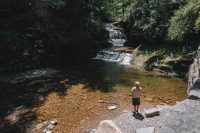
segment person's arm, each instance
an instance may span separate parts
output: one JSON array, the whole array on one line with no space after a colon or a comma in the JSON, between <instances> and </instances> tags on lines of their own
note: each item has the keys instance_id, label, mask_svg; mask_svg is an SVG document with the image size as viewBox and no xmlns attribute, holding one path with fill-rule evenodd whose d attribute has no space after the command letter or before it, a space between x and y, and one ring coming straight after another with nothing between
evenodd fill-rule
<instances>
[{"instance_id":1,"label":"person's arm","mask_svg":"<svg viewBox=\"0 0 200 133\"><path fill-rule=\"evenodd\" d=\"M132 96L133 90L133 88L132 88L130 93L129 96Z\"/></svg>"}]
</instances>

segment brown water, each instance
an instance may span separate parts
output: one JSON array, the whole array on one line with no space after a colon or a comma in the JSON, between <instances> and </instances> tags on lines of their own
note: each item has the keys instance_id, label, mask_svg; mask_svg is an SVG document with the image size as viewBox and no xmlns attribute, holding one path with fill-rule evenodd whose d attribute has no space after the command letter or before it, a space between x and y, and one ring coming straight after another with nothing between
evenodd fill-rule
<instances>
[{"instance_id":1,"label":"brown water","mask_svg":"<svg viewBox=\"0 0 200 133\"><path fill-rule=\"evenodd\" d=\"M66 80L65 84L66 88L61 94L56 92L51 93L46 96L45 101L43 105L35 108L34 109L37 115L37 121L40 122L54 118L58 119L60 122L53 131L71 133L85 132L88 126L97 124L100 120L109 118L117 115L124 110L131 108L131 98L128 96L133 85L135 81L140 81L142 87L144 91L141 99L143 107L156 105L161 104L169 104L173 105L176 101L180 101L186 98L186 83L182 79L176 78L171 78L160 76L154 73L146 72L126 66L120 65L113 63L98 62L94 61L87 65L77 65L60 68L61 74ZM108 111L108 106L116 104L117 109L113 111ZM152 100L146 102L145 98L152 99Z\"/></svg>"},{"instance_id":2,"label":"brown water","mask_svg":"<svg viewBox=\"0 0 200 133\"><path fill-rule=\"evenodd\" d=\"M140 81L144 91L142 94L141 103L142 107L154 106L160 104L173 104L186 98L186 84L182 79L176 78L169 78L161 76L155 73L142 71L129 66L120 65L115 63L111 63L92 61L88 64L81 64L69 65L64 67L56 68L55 69L60 70L60 73L52 77L46 78L32 79L31 81L27 81L22 84L7 85L1 84L0 103L0 130L5 133L9 132L26 132L32 122L36 121L36 124L44 121L48 121L54 118L59 121L58 125L54 128L53 132L66 133L76 133L85 132L89 127L94 126L99 123L100 120L114 117L120 114L123 110L132 108L131 103L130 91L133 86L135 81ZM118 109L111 111L107 110L109 105L116 105ZM48 91L44 91L43 88L47 83L50 87ZM31 85L34 80L35 83Z\"/></svg>"}]
</instances>

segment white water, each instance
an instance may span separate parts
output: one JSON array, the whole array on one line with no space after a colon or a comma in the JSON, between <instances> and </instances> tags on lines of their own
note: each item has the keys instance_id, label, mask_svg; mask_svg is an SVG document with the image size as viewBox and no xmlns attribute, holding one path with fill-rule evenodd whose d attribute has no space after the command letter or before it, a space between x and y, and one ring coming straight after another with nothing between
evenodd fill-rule
<instances>
[{"instance_id":1,"label":"white water","mask_svg":"<svg viewBox=\"0 0 200 133\"><path fill-rule=\"evenodd\" d=\"M119 28L115 27L112 23L107 23L109 24L105 24L105 28L108 32L109 30L109 35L108 42L112 44L112 47L108 49L100 51L99 51L97 55L94 59L96 59L112 62L117 62L121 64L127 65L130 64L131 58L132 60L132 55L130 53L122 52L117 52L112 49L117 48L123 48L124 46L125 41L126 43L126 38L124 34Z\"/></svg>"}]
</instances>

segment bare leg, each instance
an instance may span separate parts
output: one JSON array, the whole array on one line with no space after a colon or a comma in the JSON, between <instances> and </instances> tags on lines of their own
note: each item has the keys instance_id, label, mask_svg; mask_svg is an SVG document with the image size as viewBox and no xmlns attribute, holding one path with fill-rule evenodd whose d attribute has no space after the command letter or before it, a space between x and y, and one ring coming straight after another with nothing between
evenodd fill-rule
<instances>
[{"instance_id":1,"label":"bare leg","mask_svg":"<svg viewBox=\"0 0 200 133\"><path fill-rule=\"evenodd\" d=\"M136 110L138 113L139 107L139 105L136 105Z\"/></svg>"},{"instance_id":2,"label":"bare leg","mask_svg":"<svg viewBox=\"0 0 200 133\"><path fill-rule=\"evenodd\" d=\"M137 106L134 106L134 113L137 109Z\"/></svg>"}]
</instances>

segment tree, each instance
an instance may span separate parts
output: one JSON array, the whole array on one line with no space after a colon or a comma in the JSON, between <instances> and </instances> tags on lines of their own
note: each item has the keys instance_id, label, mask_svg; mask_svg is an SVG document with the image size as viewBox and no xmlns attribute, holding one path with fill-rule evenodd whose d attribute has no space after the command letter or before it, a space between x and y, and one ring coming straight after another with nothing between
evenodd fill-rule
<instances>
[{"instance_id":1,"label":"tree","mask_svg":"<svg viewBox=\"0 0 200 133\"><path fill-rule=\"evenodd\" d=\"M170 26L168 30L168 33L169 39L175 40L182 41L186 38L185 37L195 33L199 33L200 29L200 1L198 0L190 0L188 3L177 10L174 15L171 19L170 22Z\"/></svg>"},{"instance_id":2,"label":"tree","mask_svg":"<svg viewBox=\"0 0 200 133\"><path fill-rule=\"evenodd\" d=\"M169 20L173 12L172 8L173 3L169 0L137 0L133 3L131 15L129 20L130 26L132 29L132 31L136 30L145 34L153 38L163 38L165 37L168 26Z\"/></svg>"}]
</instances>

